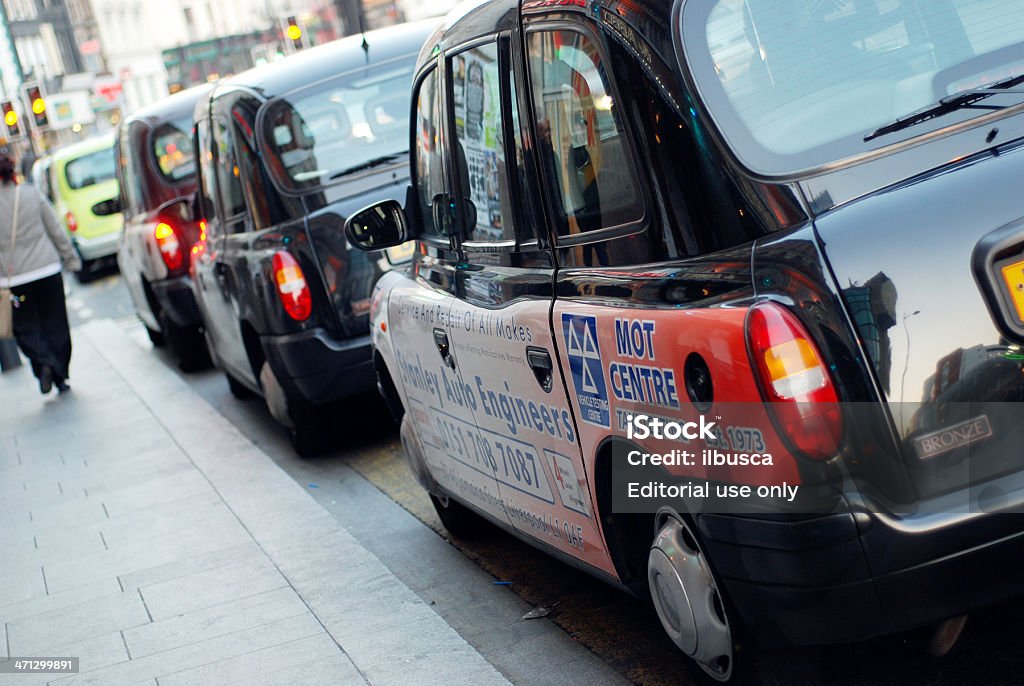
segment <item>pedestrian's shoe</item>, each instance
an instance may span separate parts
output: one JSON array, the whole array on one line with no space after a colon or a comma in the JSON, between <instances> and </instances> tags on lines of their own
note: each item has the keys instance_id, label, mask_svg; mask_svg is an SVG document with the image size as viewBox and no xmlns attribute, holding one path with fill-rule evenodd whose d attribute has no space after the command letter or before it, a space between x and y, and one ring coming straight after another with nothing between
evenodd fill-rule
<instances>
[{"instance_id":1,"label":"pedestrian's shoe","mask_svg":"<svg viewBox=\"0 0 1024 686\"><path fill-rule=\"evenodd\" d=\"M56 380L55 385L59 393L63 394L70 391L71 388L67 380Z\"/></svg>"},{"instance_id":2,"label":"pedestrian's shoe","mask_svg":"<svg viewBox=\"0 0 1024 686\"><path fill-rule=\"evenodd\" d=\"M39 385L41 393L45 395L51 392L53 385L53 370L48 366L43 366L40 372L39 379Z\"/></svg>"}]
</instances>

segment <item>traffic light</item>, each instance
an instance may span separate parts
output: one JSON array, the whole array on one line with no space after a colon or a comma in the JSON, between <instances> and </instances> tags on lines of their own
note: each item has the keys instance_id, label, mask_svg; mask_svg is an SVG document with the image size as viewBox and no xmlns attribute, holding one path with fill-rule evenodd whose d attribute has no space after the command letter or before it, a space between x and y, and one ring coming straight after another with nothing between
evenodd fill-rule
<instances>
[{"instance_id":1,"label":"traffic light","mask_svg":"<svg viewBox=\"0 0 1024 686\"><path fill-rule=\"evenodd\" d=\"M21 137L21 132L18 114L14 106L14 103L10 101L3 101L0 105L2 109L4 121L7 128L7 139L15 139Z\"/></svg>"},{"instance_id":2,"label":"traffic light","mask_svg":"<svg viewBox=\"0 0 1024 686\"><path fill-rule=\"evenodd\" d=\"M34 84L25 87L26 98L30 109L33 114L36 129L46 128L49 123L48 119L47 104L40 87Z\"/></svg>"},{"instance_id":3,"label":"traffic light","mask_svg":"<svg viewBox=\"0 0 1024 686\"><path fill-rule=\"evenodd\" d=\"M287 19L287 26L285 31L286 37L290 40L293 47L296 51L303 49L303 32L295 16L289 16Z\"/></svg>"}]
</instances>

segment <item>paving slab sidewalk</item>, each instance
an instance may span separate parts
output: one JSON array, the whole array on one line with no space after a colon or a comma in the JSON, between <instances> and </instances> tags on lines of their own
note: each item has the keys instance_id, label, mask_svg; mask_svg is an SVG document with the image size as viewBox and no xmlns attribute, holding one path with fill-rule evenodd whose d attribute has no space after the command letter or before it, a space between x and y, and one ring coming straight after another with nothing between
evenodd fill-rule
<instances>
[{"instance_id":1,"label":"paving slab sidewalk","mask_svg":"<svg viewBox=\"0 0 1024 686\"><path fill-rule=\"evenodd\" d=\"M95 322L76 328L71 395L41 397L27 366L3 375L0 386L0 656L79 656L80 673L72 675L0 675L0 684L161 684L501 684L509 682L453 629L260 450L170 371L111 322Z\"/></svg>"}]
</instances>

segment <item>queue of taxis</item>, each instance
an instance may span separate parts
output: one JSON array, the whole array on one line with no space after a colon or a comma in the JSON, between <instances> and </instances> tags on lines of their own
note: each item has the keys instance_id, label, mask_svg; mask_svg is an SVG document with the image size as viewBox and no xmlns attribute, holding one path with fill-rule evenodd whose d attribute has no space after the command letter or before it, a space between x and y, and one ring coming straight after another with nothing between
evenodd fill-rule
<instances>
[{"instance_id":1,"label":"queue of taxis","mask_svg":"<svg viewBox=\"0 0 1024 686\"><path fill-rule=\"evenodd\" d=\"M488 521L611 583L652 599L665 630L705 679L722 683L772 678L749 643L796 646L845 642L917 627L936 626L933 650L949 650L970 611L1024 592L1017 569L1024 556L1024 475L1019 462L1024 386L1024 203L1017 187L1024 171L1024 11L1024 2L893 0L889 2L774 0L604 0L589 2L491 0L460 5L424 44L415 70L409 140L413 184L406 200L382 200L347 219L352 244L373 251L414 242L411 266L385 272L372 293L370 322L378 387L399 419L406 458L449 531L470 536Z\"/></svg>"}]
</instances>

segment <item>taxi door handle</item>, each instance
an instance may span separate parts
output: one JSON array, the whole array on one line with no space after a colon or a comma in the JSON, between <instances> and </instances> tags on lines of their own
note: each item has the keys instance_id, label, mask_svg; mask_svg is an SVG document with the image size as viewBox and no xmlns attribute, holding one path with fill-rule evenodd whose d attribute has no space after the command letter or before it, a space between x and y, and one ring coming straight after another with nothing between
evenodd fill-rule
<instances>
[{"instance_id":1,"label":"taxi door handle","mask_svg":"<svg viewBox=\"0 0 1024 686\"><path fill-rule=\"evenodd\" d=\"M456 366L454 358L451 353L449 341L447 333L443 329L437 328L433 328L433 335L434 341L445 365L454 370Z\"/></svg>"},{"instance_id":2,"label":"taxi door handle","mask_svg":"<svg viewBox=\"0 0 1024 686\"><path fill-rule=\"evenodd\" d=\"M552 389L552 377L553 365L550 355L546 349L534 347L527 347L527 357L528 363L541 387L546 393L550 393Z\"/></svg>"}]
</instances>

